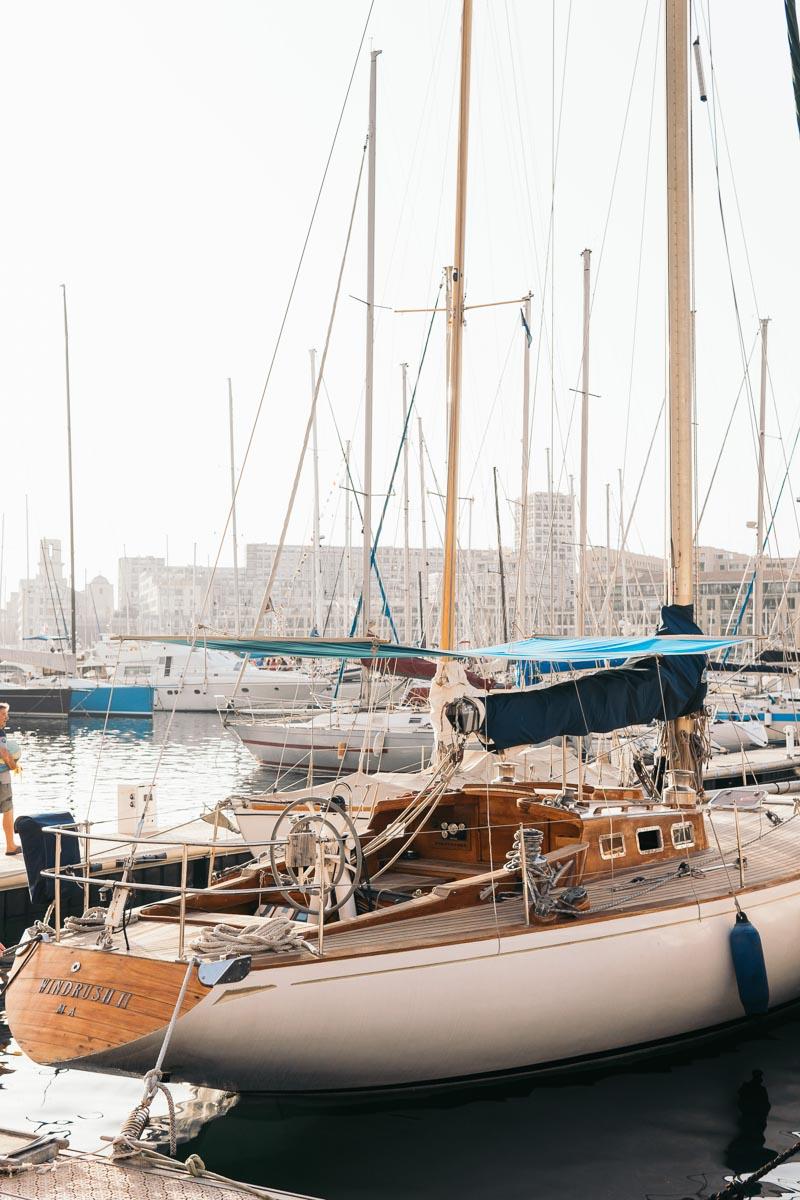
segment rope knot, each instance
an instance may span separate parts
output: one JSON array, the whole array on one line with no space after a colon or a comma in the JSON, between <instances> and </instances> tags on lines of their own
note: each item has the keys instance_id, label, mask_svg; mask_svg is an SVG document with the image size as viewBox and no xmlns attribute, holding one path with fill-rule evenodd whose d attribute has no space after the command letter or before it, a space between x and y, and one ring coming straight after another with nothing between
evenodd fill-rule
<instances>
[{"instance_id":1,"label":"rope knot","mask_svg":"<svg viewBox=\"0 0 800 1200\"><path fill-rule=\"evenodd\" d=\"M190 1175L195 1178L199 1177L205 1173L206 1169L205 1163L199 1155L195 1154L190 1154L185 1161L185 1165Z\"/></svg>"}]
</instances>

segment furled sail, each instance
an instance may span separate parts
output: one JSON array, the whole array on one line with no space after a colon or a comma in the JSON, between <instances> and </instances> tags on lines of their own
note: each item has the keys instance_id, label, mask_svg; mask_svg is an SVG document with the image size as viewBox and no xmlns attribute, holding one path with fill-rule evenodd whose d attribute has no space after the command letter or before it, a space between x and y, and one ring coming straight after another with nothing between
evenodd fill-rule
<instances>
[{"instance_id":1,"label":"furled sail","mask_svg":"<svg viewBox=\"0 0 800 1200\"><path fill-rule=\"evenodd\" d=\"M697 711L702 707L706 693L706 655L641 658L631 665L598 671L594 674L531 691L489 694L485 698L486 718L481 732L496 751L516 746L540 743L561 735L581 736L590 733L603 733L656 720L672 720ZM693 619L692 606L671 605L662 607L662 621L656 636L702 634Z\"/></svg>"}]
</instances>

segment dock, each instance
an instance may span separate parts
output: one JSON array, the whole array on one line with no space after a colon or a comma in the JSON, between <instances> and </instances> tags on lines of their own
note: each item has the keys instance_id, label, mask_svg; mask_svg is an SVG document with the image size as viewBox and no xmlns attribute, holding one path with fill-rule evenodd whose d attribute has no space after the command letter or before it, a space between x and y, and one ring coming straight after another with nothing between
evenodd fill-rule
<instances>
[{"instance_id":1,"label":"dock","mask_svg":"<svg viewBox=\"0 0 800 1200\"><path fill-rule=\"evenodd\" d=\"M39 1151L34 1148L26 1156L26 1143L32 1142L29 1137L0 1130L0 1196L28 1200L141 1200L242 1200L243 1196L258 1197L262 1200L314 1200L310 1197L250 1184L240 1184L207 1170L198 1156L190 1156L189 1165L162 1156L138 1155L130 1158L112 1159L109 1153L92 1153L74 1150L55 1139L38 1139ZM20 1156L18 1164L12 1163L16 1155Z\"/></svg>"},{"instance_id":2,"label":"dock","mask_svg":"<svg viewBox=\"0 0 800 1200\"><path fill-rule=\"evenodd\" d=\"M215 829L205 820L197 818L148 832L148 844L137 849L132 879L145 884L176 887L180 885L185 846L187 861L187 884L192 887L207 887L210 872L237 865L250 859L253 853L245 847L239 834L221 824ZM15 856L0 855L0 938L7 946L15 943L28 926L44 917L47 906L31 902L22 853ZM104 823L92 835L90 856L89 905L100 903L100 888L91 882L91 874L101 878L119 878L129 850L128 834L122 833L110 822ZM63 915L78 915L83 911L85 894L82 876L76 872L77 886L66 885L62 890ZM137 899L134 890L134 903L145 901L144 893ZM208 846L209 841L215 841L213 852ZM159 843L159 835L169 841Z\"/></svg>"},{"instance_id":3,"label":"dock","mask_svg":"<svg viewBox=\"0 0 800 1200\"><path fill-rule=\"evenodd\" d=\"M773 748L762 748L714 754L704 771L703 780L706 790L735 786L746 786L758 783L781 782L800 778L800 757L786 752L786 748L782 746Z\"/></svg>"}]
</instances>

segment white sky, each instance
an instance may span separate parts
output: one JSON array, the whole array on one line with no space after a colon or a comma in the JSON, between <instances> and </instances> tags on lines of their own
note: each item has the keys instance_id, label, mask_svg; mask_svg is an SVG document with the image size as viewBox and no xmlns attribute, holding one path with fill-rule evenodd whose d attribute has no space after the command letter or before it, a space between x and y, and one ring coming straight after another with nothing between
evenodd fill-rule
<instances>
[{"instance_id":1,"label":"white sky","mask_svg":"<svg viewBox=\"0 0 800 1200\"><path fill-rule=\"evenodd\" d=\"M78 583L100 571L115 580L118 554L166 553L172 562L213 561L229 505L227 376L234 381L238 459L246 443L367 9L366 0L229 2L7 2L0 6L0 151L4 180L0 202L0 382L4 409L1 509L5 517L5 577L13 587L25 568L25 495L29 498L32 565L39 536L67 536L63 353L60 283L67 284L70 316ZM476 0L467 246L468 301L515 298L532 288L536 390L531 487L543 489L553 395L556 479L577 473L577 419L571 417L580 365L582 248L593 249L592 402L589 530L595 543L605 537L605 484L625 465L625 503L632 503L664 389L665 335L663 72L658 1ZM459 4L454 0L377 0L314 231L242 486L239 509L240 542L277 539L307 413L310 345L322 349L366 126L370 42L379 49L377 300L390 307L430 305L444 264L451 261ZM710 2L723 201L744 341L750 352L760 316L770 316L770 435L780 423L788 447L800 417L797 363L799 150L782 3ZM507 497L519 495L522 346L517 308L471 313L466 333L461 493L474 496L472 544L494 544L493 465ZM718 211L707 106L694 101L700 495L704 494L742 376L742 359ZM365 282L366 192L364 186L325 379L339 426L361 457L364 339ZM380 312L376 336L375 490L385 492L400 433L400 361L415 379L427 318ZM701 530L702 542L748 550L754 541L755 455L747 394L741 400ZM434 465L444 475L443 328L439 317L417 396ZM658 435L637 508L631 548L662 552L664 526L664 438ZM323 530L328 539L342 541L341 461L327 400L320 413ZM797 471L784 494L773 550L797 552ZM310 536L311 484L306 476L290 533L293 541ZM553 249L548 252L553 127L560 114ZM767 469L773 497L783 476L783 444L771 435ZM709 91L708 1L697 4ZM401 540L400 505L391 503L384 541ZM412 479L412 541L420 542L417 469ZM503 501L505 541L512 539L512 508Z\"/></svg>"}]
</instances>

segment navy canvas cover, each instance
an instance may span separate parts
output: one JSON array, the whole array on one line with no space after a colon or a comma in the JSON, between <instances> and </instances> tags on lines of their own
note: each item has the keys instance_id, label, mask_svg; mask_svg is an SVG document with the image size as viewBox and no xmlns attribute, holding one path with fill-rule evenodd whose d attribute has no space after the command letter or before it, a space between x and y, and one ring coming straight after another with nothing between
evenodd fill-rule
<instances>
[{"instance_id":1,"label":"navy canvas cover","mask_svg":"<svg viewBox=\"0 0 800 1200\"><path fill-rule=\"evenodd\" d=\"M608 669L538 690L512 693L491 693L485 697L486 717L482 732L493 750L498 751L516 746L537 744L562 735L582 736L591 733L603 733L656 720L670 720L698 711L703 705L706 693L705 675L707 663L706 655L640 658L627 666ZM661 608L662 621L656 635L702 634L693 619L693 607L672 605Z\"/></svg>"},{"instance_id":2,"label":"navy canvas cover","mask_svg":"<svg viewBox=\"0 0 800 1200\"><path fill-rule=\"evenodd\" d=\"M41 876L42 869L54 869L56 836L43 831L49 826L63 825L73 829L77 829L73 815L67 811L34 815L22 815L16 819L14 828L20 839L31 901L35 904L49 904L55 897L55 881ZM72 837L61 837L61 869L76 866L80 861L80 841ZM72 889L72 884L62 882L62 888Z\"/></svg>"}]
</instances>

